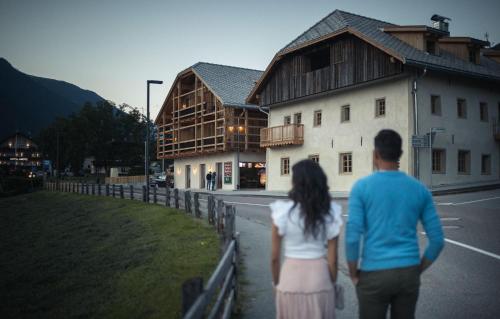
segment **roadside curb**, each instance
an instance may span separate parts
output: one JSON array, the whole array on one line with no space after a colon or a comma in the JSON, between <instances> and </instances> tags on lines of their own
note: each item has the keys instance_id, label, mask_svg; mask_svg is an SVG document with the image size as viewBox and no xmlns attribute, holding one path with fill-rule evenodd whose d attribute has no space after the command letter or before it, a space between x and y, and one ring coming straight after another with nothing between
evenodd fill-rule
<instances>
[{"instance_id":1,"label":"roadside curb","mask_svg":"<svg viewBox=\"0 0 500 319\"><path fill-rule=\"evenodd\" d=\"M448 189L438 190L434 190L432 191L432 195L438 196L454 194L467 193L483 191L490 190L499 189L500 187L500 183L496 184L493 184L477 186L472 186L460 188Z\"/></svg>"}]
</instances>

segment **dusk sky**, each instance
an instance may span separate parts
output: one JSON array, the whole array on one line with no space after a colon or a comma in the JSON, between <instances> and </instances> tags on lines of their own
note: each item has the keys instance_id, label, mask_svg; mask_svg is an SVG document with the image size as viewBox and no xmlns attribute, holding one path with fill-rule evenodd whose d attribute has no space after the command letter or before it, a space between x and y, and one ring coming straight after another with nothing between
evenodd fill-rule
<instances>
[{"instance_id":1,"label":"dusk sky","mask_svg":"<svg viewBox=\"0 0 500 319\"><path fill-rule=\"evenodd\" d=\"M118 103L126 103L141 108L146 106L146 79L164 80L164 86L152 86L151 117L155 118L177 73L195 63L201 61L264 70L276 52L301 33L335 9L339 9L397 24L430 24L430 15L437 13L451 18L450 31L453 36L470 36L484 40L484 33L488 32L492 43L500 43L500 0L471 1L453 0L438 1L434 0L406 1L397 0L377 1L286 1L256 0L168 1L162 0L129 1L89 0L83 1L61 0L32 1L14 0L0 0L0 57L4 57L16 68L26 73L66 81L96 92L103 97Z\"/></svg>"}]
</instances>

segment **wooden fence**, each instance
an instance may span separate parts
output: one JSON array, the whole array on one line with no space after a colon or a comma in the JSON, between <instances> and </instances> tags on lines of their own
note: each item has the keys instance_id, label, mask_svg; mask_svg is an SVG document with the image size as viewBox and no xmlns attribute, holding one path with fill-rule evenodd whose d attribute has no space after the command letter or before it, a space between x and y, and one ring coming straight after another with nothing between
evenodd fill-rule
<instances>
[{"instance_id":1,"label":"wooden fence","mask_svg":"<svg viewBox=\"0 0 500 319\"><path fill-rule=\"evenodd\" d=\"M122 199L141 200L148 203L163 204L167 207L181 209L197 218L205 217L219 235L221 251L221 259L205 286L201 277L191 278L182 284L182 310L183 318L195 319L200 318L229 318L234 311L238 293L239 253L239 236L235 229L235 221L236 211L234 206L224 204L223 200L211 195L206 196L206 199L201 199L199 193L168 188L159 190L153 187L148 194L146 186L139 187L110 184L96 184L69 182L46 182L43 188L49 191L57 191L99 196L107 196L118 197ZM200 205L200 201L206 201L206 205Z\"/></svg>"},{"instance_id":2,"label":"wooden fence","mask_svg":"<svg viewBox=\"0 0 500 319\"><path fill-rule=\"evenodd\" d=\"M106 177L105 179L105 183L108 184L131 184L144 183L145 181L145 175L140 175L138 176L128 176L110 177Z\"/></svg>"}]
</instances>

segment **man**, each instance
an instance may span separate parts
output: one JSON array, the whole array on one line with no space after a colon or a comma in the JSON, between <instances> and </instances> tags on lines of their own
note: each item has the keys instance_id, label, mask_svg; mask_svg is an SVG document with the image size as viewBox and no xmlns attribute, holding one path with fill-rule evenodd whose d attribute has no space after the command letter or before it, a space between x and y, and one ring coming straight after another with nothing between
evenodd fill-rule
<instances>
[{"instance_id":1,"label":"man","mask_svg":"<svg viewBox=\"0 0 500 319\"><path fill-rule=\"evenodd\" d=\"M432 195L421 183L398 170L402 149L402 141L400 135L392 130L381 130L375 138L375 149L373 155L375 165L379 171L358 181L353 187L349 200L349 214L346 232L346 253L351 279L356 288L359 304L359 317L363 319L372 318L385 318L390 305L391 319L406 318L414 318L419 291L421 273L431 265L439 255L444 245L442 227L433 203ZM423 256L420 258L418 242L417 225L420 220L429 241ZM358 263L361 237L362 247L360 270L358 270Z\"/></svg>"},{"instance_id":2,"label":"man","mask_svg":"<svg viewBox=\"0 0 500 319\"><path fill-rule=\"evenodd\" d=\"M215 171L212 174L211 180L212 186L212 191L215 191L216 189L216 187L217 175Z\"/></svg>"},{"instance_id":3,"label":"man","mask_svg":"<svg viewBox=\"0 0 500 319\"><path fill-rule=\"evenodd\" d=\"M209 171L206 176L206 189L209 190L211 189L211 179L212 175L211 171Z\"/></svg>"}]
</instances>

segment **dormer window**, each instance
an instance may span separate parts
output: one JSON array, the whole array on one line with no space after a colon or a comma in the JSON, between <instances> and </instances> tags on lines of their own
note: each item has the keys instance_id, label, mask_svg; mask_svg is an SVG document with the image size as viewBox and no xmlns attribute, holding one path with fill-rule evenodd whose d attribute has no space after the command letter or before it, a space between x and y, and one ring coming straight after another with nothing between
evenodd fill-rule
<instances>
[{"instance_id":1,"label":"dormer window","mask_svg":"<svg viewBox=\"0 0 500 319\"><path fill-rule=\"evenodd\" d=\"M427 40L426 43L426 51L430 54L436 55L436 42L431 40Z\"/></svg>"},{"instance_id":2,"label":"dormer window","mask_svg":"<svg viewBox=\"0 0 500 319\"><path fill-rule=\"evenodd\" d=\"M325 68L330 66L330 47L325 47L310 53L305 56L306 58L308 69L307 67L307 72L315 71L321 69Z\"/></svg>"},{"instance_id":3,"label":"dormer window","mask_svg":"<svg viewBox=\"0 0 500 319\"><path fill-rule=\"evenodd\" d=\"M468 54L468 58L469 62L476 63L476 50L472 49L469 49Z\"/></svg>"}]
</instances>

